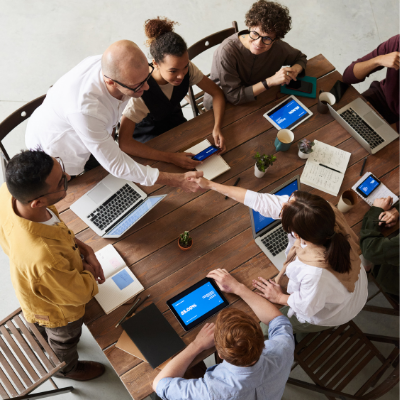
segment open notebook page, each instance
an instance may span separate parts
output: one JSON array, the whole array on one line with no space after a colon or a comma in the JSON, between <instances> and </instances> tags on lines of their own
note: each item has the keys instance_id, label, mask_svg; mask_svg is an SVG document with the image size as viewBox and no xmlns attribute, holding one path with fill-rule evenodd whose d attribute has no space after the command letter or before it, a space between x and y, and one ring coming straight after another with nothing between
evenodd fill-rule
<instances>
[{"instance_id":1,"label":"open notebook page","mask_svg":"<svg viewBox=\"0 0 400 400\"><path fill-rule=\"evenodd\" d=\"M113 245L109 244L100 250L95 253L95 254L103 269L104 274L106 279L125 267L126 264Z\"/></svg>"},{"instance_id":2,"label":"open notebook page","mask_svg":"<svg viewBox=\"0 0 400 400\"><path fill-rule=\"evenodd\" d=\"M325 165L339 171L343 173L346 171L351 154L350 153L316 140L315 141L315 145L313 151L308 159Z\"/></svg>"}]
</instances>

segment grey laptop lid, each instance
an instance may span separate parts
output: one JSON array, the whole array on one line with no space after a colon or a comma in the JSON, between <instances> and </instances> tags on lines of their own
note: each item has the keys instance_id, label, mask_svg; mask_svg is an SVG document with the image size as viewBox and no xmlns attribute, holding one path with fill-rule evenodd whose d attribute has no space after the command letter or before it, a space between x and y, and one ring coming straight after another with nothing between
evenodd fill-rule
<instances>
[{"instance_id":1,"label":"grey laptop lid","mask_svg":"<svg viewBox=\"0 0 400 400\"><path fill-rule=\"evenodd\" d=\"M266 233L273 229L282 222L279 220L275 220L272 218L265 217L256 211L250 208L249 210L250 212L251 222L253 237L255 239L260 236L262 236ZM297 175L292 178L272 191L271 194L280 195L286 195L290 196L293 192L300 189L300 177L301 176Z\"/></svg>"}]
</instances>

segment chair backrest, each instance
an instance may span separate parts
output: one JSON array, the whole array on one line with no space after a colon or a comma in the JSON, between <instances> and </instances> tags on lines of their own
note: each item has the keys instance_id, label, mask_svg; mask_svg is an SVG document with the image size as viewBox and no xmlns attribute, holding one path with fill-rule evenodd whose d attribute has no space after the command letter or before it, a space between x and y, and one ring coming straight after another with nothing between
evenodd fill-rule
<instances>
[{"instance_id":1,"label":"chair backrest","mask_svg":"<svg viewBox=\"0 0 400 400\"><path fill-rule=\"evenodd\" d=\"M20 308L0 322L0 398L6 399L26 395L50 378L55 373L65 366L65 362L60 362L44 338L39 332L35 325L25 322Z\"/></svg>"},{"instance_id":2,"label":"chair backrest","mask_svg":"<svg viewBox=\"0 0 400 400\"><path fill-rule=\"evenodd\" d=\"M1 141L14 129L32 115L35 109L41 105L47 95L43 95L31 101L12 113L5 120L0 123L0 147L2 155L7 162L11 159L10 158Z\"/></svg>"},{"instance_id":3,"label":"chair backrest","mask_svg":"<svg viewBox=\"0 0 400 400\"><path fill-rule=\"evenodd\" d=\"M188 48L189 59L191 60L203 52L219 44L228 37L237 32L238 32L238 26L236 21L232 21L232 28L230 28L217 32L206 37L197 42Z\"/></svg>"},{"instance_id":4,"label":"chair backrest","mask_svg":"<svg viewBox=\"0 0 400 400\"><path fill-rule=\"evenodd\" d=\"M232 21L232 27L218 32L208 36L197 42L188 48L189 59L191 60L200 54L209 49L219 44L228 37L233 34L238 32L238 26L236 21ZM190 102L194 117L196 117L200 113L197 105L202 103L203 92L195 97L192 87L190 85L189 90L189 102Z\"/></svg>"},{"instance_id":5,"label":"chair backrest","mask_svg":"<svg viewBox=\"0 0 400 400\"><path fill-rule=\"evenodd\" d=\"M373 399L366 392L377 384L378 380L384 375L385 371L395 363L399 356L398 339L365 334L351 321L343 325L320 332L308 334L295 348L295 360L302 369L306 372L316 385L317 391L323 393L329 397L329 393L340 393L342 398L347 398L346 394L342 392L371 361L376 357L382 364L356 392L351 398L364 399ZM391 389L398 381L398 369L395 368L389 381L385 381L376 392L381 395ZM394 348L388 357L384 357L376 347L372 344L371 340L394 344ZM289 379L289 383L297 384L295 380Z\"/></svg>"}]
</instances>

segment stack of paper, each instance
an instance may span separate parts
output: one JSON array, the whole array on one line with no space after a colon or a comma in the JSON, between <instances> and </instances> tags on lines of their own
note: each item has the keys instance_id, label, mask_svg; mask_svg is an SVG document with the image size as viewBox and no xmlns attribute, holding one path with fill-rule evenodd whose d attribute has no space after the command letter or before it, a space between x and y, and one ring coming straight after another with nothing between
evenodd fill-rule
<instances>
[{"instance_id":1,"label":"stack of paper","mask_svg":"<svg viewBox=\"0 0 400 400\"><path fill-rule=\"evenodd\" d=\"M341 185L343 181L345 172L347 168L351 153L342 150L319 141L315 139L315 146L313 147L313 151L308 159L300 179L301 182L315 188L335 196L337 196L340 190Z\"/></svg>"},{"instance_id":2,"label":"stack of paper","mask_svg":"<svg viewBox=\"0 0 400 400\"><path fill-rule=\"evenodd\" d=\"M203 171L203 175L205 179L211 180L217 177L230 169L230 167L220 155L215 154L208 158L199 165L195 170ZM197 154L211 146L211 143L207 139L184 151L190 153Z\"/></svg>"},{"instance_id":3,"label":"stack of paper","mask_svg":"<svg viewBox=\"0 0 400 400\"><path fill-rule=\"evenodd\" d=\"M98 260L102 267L106 281L98 286L99 292L95 297L106 314L108 314L121 305L144 290L143 287L132 272L126 265L122 258L111 244L107 245L107 246L95 253Z\"/></svg>"}]
</instances>

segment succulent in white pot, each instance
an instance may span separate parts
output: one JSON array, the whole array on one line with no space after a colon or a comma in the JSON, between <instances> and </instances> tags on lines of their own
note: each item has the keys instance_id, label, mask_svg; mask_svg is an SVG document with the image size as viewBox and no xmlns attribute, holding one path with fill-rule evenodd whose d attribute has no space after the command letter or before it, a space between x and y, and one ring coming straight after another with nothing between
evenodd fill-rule
<instances>
[{"instance_id":1,"label":"succulent in white pot","mask_svg":"<svg viewBox=\"0 0 400 400\"><path fill-rule=\"evenodd\" d=\"M298 152L298 156L302 159L307 159L309 156L313 151L312 147L316 144L315 143L305 138L304 138L300 140L298 144L299 151Z\"/></svg>"},{"instance_id":2,"label":"succulent in white pot","mask_svg":"<svg viewBox=\"0 0 400 400\"><path fill-rule=\"evenodd\" d=\"M256 160L254 173L257 178L260 178L264 176L268 168L274 164L272 163L276 161L276 156L270 155L264 155L266 154L261 155L257 152L254 156L253 158Z\"/></svg>"}]
</instances>

